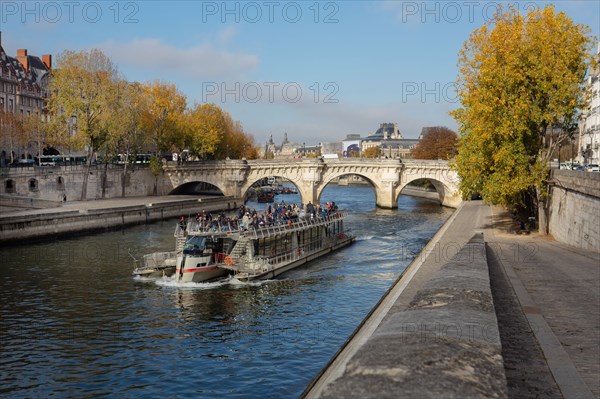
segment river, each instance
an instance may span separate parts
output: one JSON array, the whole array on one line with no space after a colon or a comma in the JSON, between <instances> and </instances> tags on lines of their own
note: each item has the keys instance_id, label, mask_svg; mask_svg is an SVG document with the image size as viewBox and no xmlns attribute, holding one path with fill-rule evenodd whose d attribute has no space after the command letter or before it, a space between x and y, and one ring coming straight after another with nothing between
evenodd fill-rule
<instances>
[{"instance_id":1,"label":"river","mask_svg":"<svg viewBox=\"0 0 600 399\"><path fill-rule=\"evenodd\" d=\"M329 185L320 200L332 201L351 212L345 225L358 237L354 244L271 281L237 284L230 282L189 284L181 288L167 281L134 280L129 252L138 257L145 253L172 249L175 220L132 227L124 230L0 250L0 396L14 398L60 397L67 398L124 397L198 398L202 397L279 398L297 397L340 347L375 304L453 211L429 200L405 196L400 197L397 210L376 210L374 192L370 187ZM287 202L298 202L298 195L279 195Z\"/></svg>"}]
</instances>

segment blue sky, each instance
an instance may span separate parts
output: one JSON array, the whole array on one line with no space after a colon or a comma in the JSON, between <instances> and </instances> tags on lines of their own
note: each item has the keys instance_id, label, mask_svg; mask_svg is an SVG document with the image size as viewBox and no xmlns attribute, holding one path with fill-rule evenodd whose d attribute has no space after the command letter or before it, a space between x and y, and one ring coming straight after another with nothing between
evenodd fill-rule
<instances>
[{"instance_id":1,"label":"blue sky","mask_svg":"<svg viewBox=\"0 0 600 399\"><path fill-rule=\"evenodd\" d=\"M98 47L111 57L127 80L145 81L158 79L175 83L188 99L188 103L214 102L229 112L262 145L272 133L275 142L280 142L287 131L290 140L308 145L343 139L347 134L368 135L376 130L381 122L397 122L405 138L416 138L423 126L443 125L456 129L457 125L447 113L458 106L452 86L457 74L457 54L470 33L492 16L499 3L487 1L249 1L32 1L28 2L1 0L0 5L0 27L4 50L14 57L17 49L25 48L33 55L51 54L55 57L64 50L87 50ZM600 30L600 1L554 1L557 9L565 12L577 23L588 25L597 38ZM513 1L519 10L547 3Z\"/></svg>"}]
</instances>

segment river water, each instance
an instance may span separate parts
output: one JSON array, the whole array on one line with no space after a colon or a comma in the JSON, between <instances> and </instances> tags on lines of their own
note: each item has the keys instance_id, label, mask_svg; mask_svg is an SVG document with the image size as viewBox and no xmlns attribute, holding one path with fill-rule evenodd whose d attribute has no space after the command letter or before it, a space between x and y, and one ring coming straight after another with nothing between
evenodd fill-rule
<instances>
[{"instance_id":1,"label":"river water","mask_svg":"<svg viewBox=\"0 0 600 399\"><path fill-rule=\"evenodd\" d=\"M0 397L29 398L159 397L164 398L262 397L280 398L297 397L311 380L329 360L410 262L453 212L429 200L400 196L397 210L376 210L374 193L369 186L331 186L322 194L321 202L332 201L351 212L346 224L358 238L354 244L271 281L244 284L231 282L189 284L182 287L167 281L136 280L131 276L132 264L128 251L138 257L145 253L173 249L175 220L90 236L0 250ZM277 197L291 203L299 201L296 194Z\"/></svg>"}]
</instances>

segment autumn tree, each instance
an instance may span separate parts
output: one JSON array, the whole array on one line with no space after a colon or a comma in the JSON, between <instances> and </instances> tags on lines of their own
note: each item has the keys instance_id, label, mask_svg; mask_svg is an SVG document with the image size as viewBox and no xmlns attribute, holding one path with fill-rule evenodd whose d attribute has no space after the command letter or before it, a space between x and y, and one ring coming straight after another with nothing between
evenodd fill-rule
<instances>
[{"instance_id":1,"label":"autumn tree","mask_svg":"<svg viewBox=\"0 0 600 399\"><path fill-rule=\"evenodd\" d=\"M190 148L193 154L200 159L212 159L216 154L228 128L224 112L217 106L213 104L206 104L200 105L196 104L187 114L188 124L190 131Z\"/></svg>"},{"instance_id":2,"label":"autumn tree","mask_svg":"<svg viewBox=\"0 0 600 399\"><path fill-rule=\"evenodd\" d=\"M182 121L186 107L186 97L177 88L174 84L158 81L154 81L142 85L142 95L139 104L141 114L140 119L141 128L145 131L148 136L150 144L157 155L163 151L170 151L173 144L177 141L182 139Z\"/></svg>"},{"instance_id":3,"label":"autumn tree","mask_svg":"<svg viewBox=\"0 0 600 399\"><path fill-rule=\"evenodd\" d=\"M15 150L23 146L27 141L23 124L23 121L15 114L11 112L6 112L0 107L0 143L4 148L8 148L9 152L7 161L11 164L16 162L15 155Z\"/></svg>"},{"instance_id":4,"label":"autumn tree","mask_svg":"<svg viewBox=\"0 0 600 399\"><path fill-rule=\"evenodd\" d=\"M36 113L28 116L23 122L23 128L29 142L35 145L37 151L38 157L38 164L41 165L41 155L43 155L43 146L46 144L49 130L48 124L44 121L40 115Z\"/></svg>"},{"instance_id":5,"label":"autumn tree","mask_svg":"<svg viewBox=\"0 0 600 399\"><path fill-rule=\"evenodd\" d=\"M464 198L479 192L486 201L511 207L524 206L529 198L536 200L541 211L545 209L544 187L547 176L547 165L554 148L569 140L575 129L579 109L584 108L589 97L584 87L586 71L590 64L593 39L589 28L575 23L564 13L557 13L551 5L541 9L536 8L523 15L513 8L500 9L493 19L472 33L459 54L457 89L461 107L451 113L460 125L459 146L455 164L461 180L460 185ZM552 140L546 141L546 132L550 127L562 132ZM545 232L545 212L539 212L540 226Z\"/></svg>"},{"instance_id":6,"label":"autumn tree","mask_svg":"<svg viewBox=\"0 0 600 399\"><path fill-rule=\"evenodd\" d=\"M447 160L451 158L455 155L456 149L457 133L446 127L432 127L421 138L416 146L412 149L411 154L413 159L440 159Z\"/></svg>"},{"instance_id":7,"label":"autumn tree","mask_svg":"<svg viewBox=\"0 0 600 399\"><path fill-rule=\"evenodd\" d=\"M108 163L117 156L121 154L124 160L121 181L121 196L125 197L125 188L131 160L144 149L147 144L147 137L141 126L141 113L142 109L140 105L143 94L142 86L138 82L130 83L124 80L116 81L117 89L113 101L110 106L110 111L119 117L112 120L108 130L108 134L103 146L104 156L104 162L103 181L107 180L106 179ZM104 197L106 184L103 184L102 196Z\"/></svg>"},{"instance_id":8,"label":"autumn tree","mask_svg":"<svg viewBox=\"0 0 600 399\"><path fill-rule=\"evenodd\" d=\"M155 178L153 193L157 195L157 191L158 177L162 170L160 159L160 154L164 151L171 151L173 146L182 142L187 131L185 127L184 118L184 114L186 107L186 98L177 88L174 84L157 81L142 84L142 95L139 103L140 109L140 125L142 129L146 134L150 145L155 153L150 163L150 169Z\"/></svg>"},{"instance_id":9,"label":"autumn tree","mask_svg":"<svg viewBox=\"0 0 600 399\"><path fill-rule=\"evenodd\" d=\"M50 96L47 107L51 115L51 119L56 132L55 141L63 144L67 142L73 148L85 149L87 153L87 167L83 177L81 200L86 200L87 187L92 161L95 151L105 139L111 119L119 116L112 114L108 111L115 92L115 82L117 78L117 71L111 60L98 49L93 49L88 52L84 51L79 52L67 51L60 54L57 59L57 68L53 71L49 86Z\"/></svg>"},{"instance_id":10,"label":"autumn tree","mask_svg":"<svg viewBox=\"0 0 600 399\"><path fill-rule=\"evenodd\" d=\"M368 158L377 158L381 156L381 148L377 146L372 146L374 147L370 147L363 151L363 157Z\"/></svg>"},{"instance_id":11,"label":"autumn tree","mask_svg":"<svg viewBox=\"0 0 600 399\"><path fill-rule=\"evenodd\" d=\"M229 158L239 159L243 158L252 159L256 159L258 156L258 151L256 148L253 137L246 133L243 128L241 122L233 120L227 112L225 118L228 127L223 143L226 147Z\"/></svg>"}]
</instances>

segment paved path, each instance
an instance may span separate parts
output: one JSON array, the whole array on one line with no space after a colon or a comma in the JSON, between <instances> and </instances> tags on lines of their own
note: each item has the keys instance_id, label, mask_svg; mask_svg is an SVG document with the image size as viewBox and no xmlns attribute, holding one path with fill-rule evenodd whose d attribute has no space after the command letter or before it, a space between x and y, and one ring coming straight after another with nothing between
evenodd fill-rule
<instances>
[{"instance_id":1,"label":"paved path","mask_svg":"<svg viewBox=\"0 0 600 399\"><path fill-rule=\"evenodd\" d=\"M577 249L557 242L549 238L532 235L528 236L508 234L506 227L507 214L499 209L493 208L495 228L487 237L489 247L513 289L521 309L535 337L547 364L564 398L600 398L600 253ZM532 372L540 364L526 363L517 352L516 359L508 356L507 363L518 361L522 363L510 366L515 368L512 373L516 378L513 382L525 390L520 397L527 397L527 392L538 397L555 397L551 384L545 387L539 384ZM529 380L522 377L529 374ZM527 340L519 340L521 345Z\"/></svg>"},{"instance_id":2,"label":"paved path","mask_svg":"<svg viewBox=\"0 0 600 399\"><path fill-rule=\"evenodd\" d=\"M61 207L40 209L28 209L5 207L0 207L0 218L25 215L36 215L44 213L49 213L64 212L76 210L104 209L109 208L115 208L131 206L171 202L195 200L202 198L215 198L210 196L192 196L178 195L176 196L155 196L133 197L103 199L83 201L68 201L63 203Z\"/></svg>"}]
</instances>

